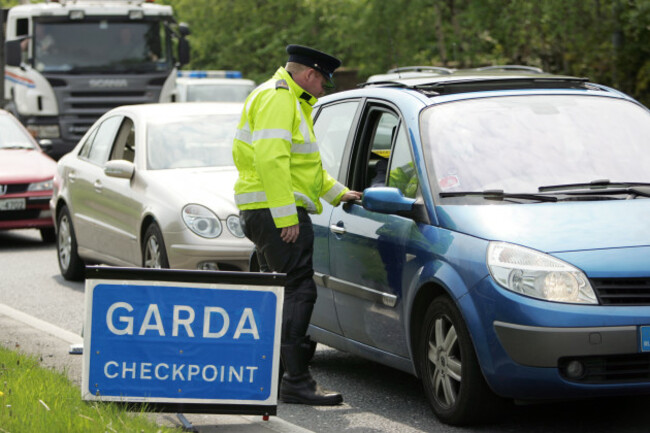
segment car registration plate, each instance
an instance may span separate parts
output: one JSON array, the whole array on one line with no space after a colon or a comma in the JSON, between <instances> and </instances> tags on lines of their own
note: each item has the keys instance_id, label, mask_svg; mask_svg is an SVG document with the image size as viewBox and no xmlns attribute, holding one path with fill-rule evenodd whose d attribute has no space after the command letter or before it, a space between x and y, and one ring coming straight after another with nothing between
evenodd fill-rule
<instances>
[{"instance_id":1,"label":"car registration plate","mask_svg":"<svg viewBox=\"0 0 650 433\"><path fill-rule=\"evenodd\" d=\"M13 199L4 199L0 200L0 211L23 210L25 209L26 203L24 198L17 198Z\"/></svg>"},{"instance_id":2,"label":"car registration plate","mask_svg":"<svg viewBox=\"0 0 650 433\"><path fill-rule=\"evenodd\" d=\"M650 326L641 326L639 330L640 336L640 351L643 352L650 352Z\"/></svg>"}]
</instances>

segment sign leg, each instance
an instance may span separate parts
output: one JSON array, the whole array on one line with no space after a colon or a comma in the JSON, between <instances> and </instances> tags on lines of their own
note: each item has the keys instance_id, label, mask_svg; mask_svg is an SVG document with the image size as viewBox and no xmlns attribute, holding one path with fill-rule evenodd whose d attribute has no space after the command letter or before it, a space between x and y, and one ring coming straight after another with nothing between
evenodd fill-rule
<instances>
[{"instance_id":1,"label":"sign leg","mask_svg":"<svg viewBox=\"0 0 650 433\"><path fill-rule=\"evenodd\" d=\"M176 415L183 427L183 430L191 432L199 433L198 432L192 424L187 419L182 413L177 413Z\"/></svg>"}]
</instances>

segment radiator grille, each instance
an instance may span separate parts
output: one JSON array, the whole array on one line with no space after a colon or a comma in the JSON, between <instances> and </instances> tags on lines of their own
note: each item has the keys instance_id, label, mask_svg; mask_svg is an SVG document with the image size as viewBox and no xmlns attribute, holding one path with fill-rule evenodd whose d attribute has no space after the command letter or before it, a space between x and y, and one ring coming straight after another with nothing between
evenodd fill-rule
<instances>
[{"instance_id":1,"label":"radiator grille","mask_svg":"<svg viewBox=\"0 0 650 433\"><path fill-rule=\"evenodd\" d=\"M28 182L23 184L6 184L6 188L7 188L4 194L5 195L21 193L26 192L29 186ZM0 184L1 187L3 185L1 184Z\"/></svg>"},{"instance_id":2,"label":"radiator grille","mask_svg":"<svg viewBox=\"0 0 650 433\"><path fill-rule=\"evenodd\" d=\"M650 278L595 278L590 281L602 305L615 305L619 306L630 305L650 305Z\"/></svg>"}]
</instances>

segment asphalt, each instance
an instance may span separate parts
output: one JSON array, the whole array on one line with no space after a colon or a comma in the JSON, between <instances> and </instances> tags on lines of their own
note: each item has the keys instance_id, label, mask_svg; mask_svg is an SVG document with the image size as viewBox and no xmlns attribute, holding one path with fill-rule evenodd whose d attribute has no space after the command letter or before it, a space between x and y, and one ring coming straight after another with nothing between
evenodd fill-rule
<instances>
[{"instance_id":1,"label":"asphalt","mask_svg":"<svg viewBox=\"0 0 650 433\"><path fill-rule=\"evenodd\" d=\"M71 382L81 388L83 356L69 353L73 345L82 345L83 337L21 312L3 304L0 304L0 344L4 347L37 357L43 367L50 368L67 374ZM180 427L186 430L201 433L267 433L271 432L288 433L314 433L309 430L287 422L276 416L272 416L265 420L261 416L239 415L189 414L160 413L150 415L159 425Z\"/></svg>"}]
</instances>

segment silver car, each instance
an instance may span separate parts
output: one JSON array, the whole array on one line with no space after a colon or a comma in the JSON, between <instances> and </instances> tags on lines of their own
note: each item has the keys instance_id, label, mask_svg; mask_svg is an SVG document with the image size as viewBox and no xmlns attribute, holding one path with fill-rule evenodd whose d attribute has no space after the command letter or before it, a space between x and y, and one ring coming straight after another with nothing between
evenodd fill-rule
<instances>
[{"instance_id":1,"label":"silver car","mask_svg":"<svg viewBox=\"0 0 650 433\"><path fill-rule=\"evenodd\" d=\"M85 263L158 268L221 270L248 270L248 261L254 247L244 236L239 223L238 211L234 202L233 188L237 175L231 152L232 141L243 106L239 103L176 103L125 106L116 108L103 115L89 130L74 149L59 160L54 183L54 192L50 205L56 229L58 261L61 273L68 280L84 279Z\"/></svg>"}]
</instances>

